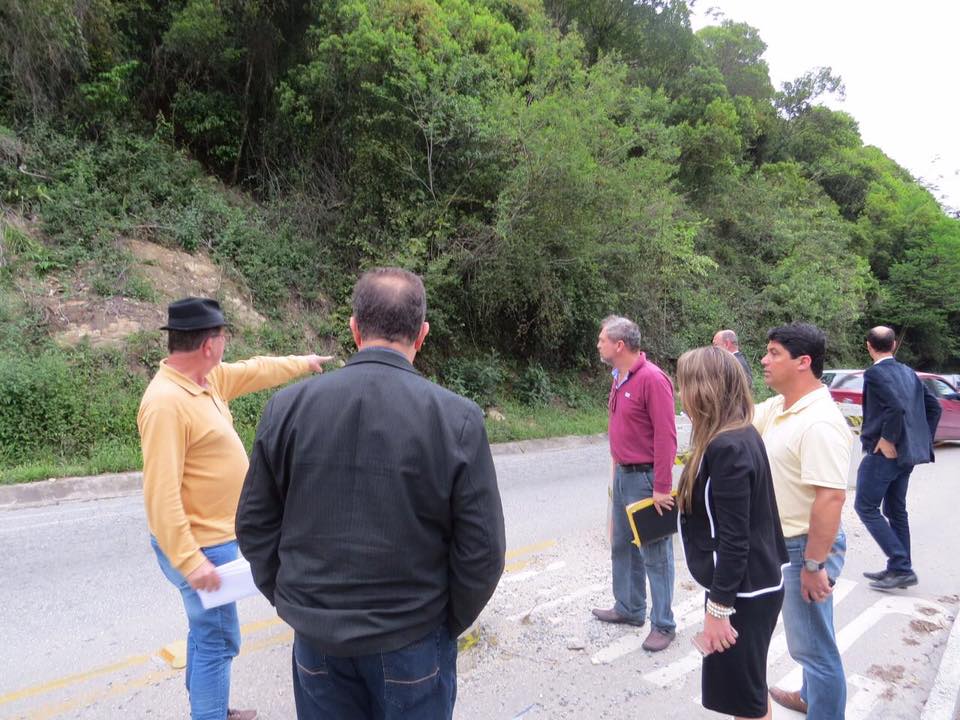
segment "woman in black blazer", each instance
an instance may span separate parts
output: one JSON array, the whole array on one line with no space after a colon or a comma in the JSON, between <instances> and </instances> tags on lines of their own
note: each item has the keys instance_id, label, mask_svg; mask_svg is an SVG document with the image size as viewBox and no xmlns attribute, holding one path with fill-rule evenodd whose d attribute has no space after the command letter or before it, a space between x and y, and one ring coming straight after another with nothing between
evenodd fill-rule
<instances>
[{"instance_id":1,"label":"woman in black blazer","mask_svg":"<svg viewBox=\"0 0 960 720\"><path fill-rule=\"evenodd\" d=\"M682 474L678 490L680 532L689 569L695 580L706 589L704 628L694 639L704 656L702 671L702 700L705 708L740 718L771 718L766 681L766 655L783 600L782 568L789 563L776 504L769 465L761 437L752 425L753 403L744 371L729 351L707 346L684 353L678 361L678 384L682 404L693 425L690 454Z\"/></svg>"}]
</instances>

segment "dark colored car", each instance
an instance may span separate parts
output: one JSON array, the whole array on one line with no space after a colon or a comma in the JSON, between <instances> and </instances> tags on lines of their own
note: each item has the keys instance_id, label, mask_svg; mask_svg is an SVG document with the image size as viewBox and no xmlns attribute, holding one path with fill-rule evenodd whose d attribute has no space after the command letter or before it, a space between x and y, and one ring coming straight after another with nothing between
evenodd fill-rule
<instances>
[{"instance_id":1,"label":"dark colored car","mask_svg":"<svg viewBox=\"0 0 960 720\"><path fill-rule=\"evenodd\" d=\"M933 374L918 372L918 376L926 387L938 398L943 411L935 438L935 442L952 441L960 441L960 392L942 376ZM863 370L843 378L830 389L831 396L838 404L845 415L862 415Z\"/></svg>"}]
</instances>

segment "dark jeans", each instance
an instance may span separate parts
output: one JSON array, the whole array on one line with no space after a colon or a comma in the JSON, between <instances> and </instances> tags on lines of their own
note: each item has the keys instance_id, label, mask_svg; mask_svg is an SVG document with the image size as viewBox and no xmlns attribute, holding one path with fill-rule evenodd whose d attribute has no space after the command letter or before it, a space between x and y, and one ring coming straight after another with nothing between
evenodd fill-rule
<instances>
[{"instance_id":1,"label":"dark jeans","mask_svg":"<svg viewBox=\"0 0 960 720\"><path fill-rule=\"evenodd\" d=\"M352 657L335 657L318 652L310 644L309 640L297 633L294 640L293 655L293 682L298 720L448 720L452 718L456 695L456 673L457 643L443 624L422 639L396 651Z\"/></svg>"},{"instance_id":2,"label":"dark jeans","mask_svg":"<svg viewBox=\"0 0 960 720\"><path fill-rule=\"evenodd\" d=\"M858 471L855 505L856 513L888 559L887 570L897 572L907 572L912 570L910 547L910 535L906 505L906 498L912 466L903 467L877 452L864 456ZM879 511L882 505L883 514Z\"/></svg>"}]
</instances>

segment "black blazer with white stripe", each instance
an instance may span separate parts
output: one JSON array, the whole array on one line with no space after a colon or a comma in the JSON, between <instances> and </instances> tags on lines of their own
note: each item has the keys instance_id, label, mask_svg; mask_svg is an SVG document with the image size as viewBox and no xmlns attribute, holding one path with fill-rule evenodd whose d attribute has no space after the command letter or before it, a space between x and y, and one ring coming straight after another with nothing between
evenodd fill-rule
<instances>
[{"instance_id":1,"label":"black blazer with white stripe","mask_svg":"<svg viewBox=\"0 0 960 720\"><path fill-rule=\"evenodd\" d=\"M753 426L721 433L708 445L695 482L690 514L679 514L678 522L689 570L696 581L708 590L710 598L721 605L733 606L737 597L752 597L779 590L783 584L782 568L789 563L778 512L769 464L761 437Z\"/></svg>"}]
</instances>

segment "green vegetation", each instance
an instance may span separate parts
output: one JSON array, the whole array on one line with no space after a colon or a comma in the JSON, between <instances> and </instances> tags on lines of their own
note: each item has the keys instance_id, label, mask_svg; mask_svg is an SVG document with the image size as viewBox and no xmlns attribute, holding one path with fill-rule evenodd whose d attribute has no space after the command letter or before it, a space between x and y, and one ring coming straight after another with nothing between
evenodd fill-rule
<instances>
[{"instance_id":1,"label":"green vegetation","mask_svg":"<svg viewBox=\"0 0 960 720\"><path fill-rule=\"evenodd\" d=\"M432 331L421 360L422 370L485 405L500 404L508 420L491 426L492 438L575 431L568 410L596 430L605 395L594 349L598 319L613 311L639 319L647 352L667 369L685 348L707 343L719 327L734 327L755 366L769 326L794 319L814 320L830 334L830 363L863 364L863 330L879 322L895 324L905 339L902 356L922 369L960 368L960 223L879 149L863 145L854 117L817 104L819 97L844 90L829 68L816 68L777 90L761 57L766 47L754 27L731 21L693 33L682 0L286 0L89 0L7 0L0 8L0 376L0 467L21 467L3 477L26 477L23 466L114 468L134 459L137 396L163 351L158 333L131 337L120 349L61 348L51 341L51 321L38 296L56 286L69 298L81 269L93 293L155 303L163 297L123 242L130 237L209 255L248 290L269 326L246 333L234 351L300 352L314 340L349 351L348 297L356 273L376 264L400 264L423 274L428 287ZM263 403L260 396L236 403L238 423L247 438Z\"/></svg>"}]
</instances>

